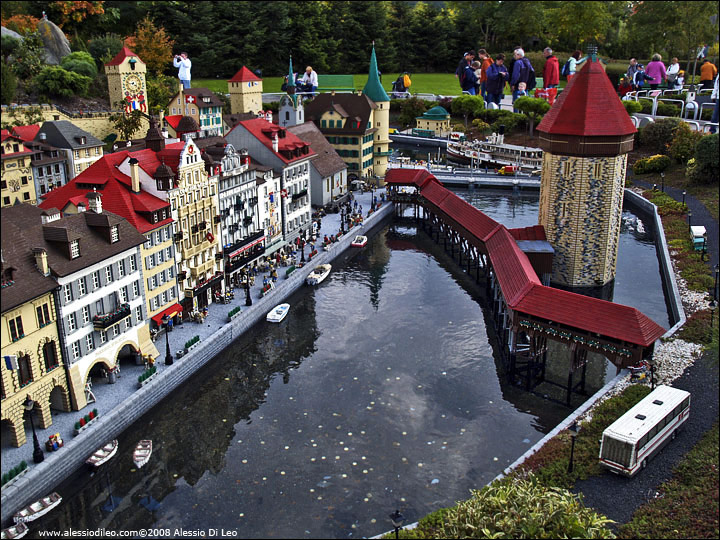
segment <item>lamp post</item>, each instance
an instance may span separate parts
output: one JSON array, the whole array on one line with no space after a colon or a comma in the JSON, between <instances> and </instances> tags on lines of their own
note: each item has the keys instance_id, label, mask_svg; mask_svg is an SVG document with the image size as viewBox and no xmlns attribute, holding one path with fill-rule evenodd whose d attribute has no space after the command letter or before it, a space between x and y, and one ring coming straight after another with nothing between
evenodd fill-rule
<instances>
[{"instance_id":1,"label":"lamp post","mask_svg":"<svg viewBox=\"0 0 720 540\"><path fill-rule=\"evenodd\" d=\"M688 232L692 231L691 230L691 223L692 213L689 209L688 212Z\"/></svg>"},{"instance_id":2,"label":"lamp post","mask_svg":"<svg viewBox=\"0 0 720 540\"><path fill-rule=\"evenodd\" d=\"M170 351L169 338L169 323L170 319L166 313L161 319L163 324L165 328L166 342L166 350L165 365L173 365L173 358Z\"/></svg>"},{"instance_id":3,"label":"lamp post","mask_svg":"<svg viewBox=\"0 0 720 540\"><path fill-rule=\"evenodd\" d=\"M714 314L717 307L717 303L714 298L710 303L709 306L711 314L710 329L710 341L712 341L713 336L714 318Z\"/></svg>"},{"instance_id":4,"label":"lamp post","mask_svg":"<svg viewBox=\"0 0 720 540\"><path fill-rule=\"evenodd\" d=\"M682 198L683 196L682 203L684 206L685 204L686 190L685 192L685 189L682 193Z\"/></svg>"},{"instance_id":5,"label":"lamp post","mask_svg":"<svg viewBox=\"0 0 720 540\"><path fill-rule=\"evenodd\" d=\"M715 278L713 293L713 298L717 303L718 297L718 276L720 272L720 264L716 264L714 268Z\"/></svg>"},{"instance_id":6,"label":"lamp post","mask_svg":"<svg viewBox=\"0 0 720 540\"><path fill-rule=\"evenodd\" d=\"M405 520L405 517L401 514L399 510L395 509L397 510L389 516L392 522L393 526L395 530L395 538L398 539L399 537L399 531L402 527Z\"/></svg>"},{"instance_id":7,"label":"lamp post","mask_svg":"<svg viewBox=\"0 0 720 540\"><path fill-rule=\"evenodd\" d=\"M657 191L657 185L655 182L653 185L653 192Z\"/></svg>"},{"instance_id":8,"label":"lamp post","mask_svg":"<svg viewBox=\"0 0 720 540\"><path fill-rule=\"evenodd\" d=\"M573 471L574 448L576 439L580 429L577 423L575 421L569 429L571 437L571 450L570 459L568 467L568 473L572 473Z\"/></svg>"},{"instance_id":9,"label":"lamp post","mask_svg":"<svg viewBox=\"0 0 720 540\"><path fill-rule=\"evenodd\" d=\"M245 278L245 282L246 300L245 299L246 306L252 306L252 300L250 292L250 279L249 270L246 274Z\"/></svg>"},{"instance_id":10,"label":"lamp post","mask_svg":"<svg viewBox=\"0 0 720 540\"><path fill-rule=\"evenodd\" d=\"M301 262L304 263L305 261L305 260L304 250L305 244L304 234L302 238L301 236Z\"/></svg>"},{"instance_id":11,"label":"lamp post","mask_svg":"<svg viewBox=\"0 0 720 540\"><path fill-rule=\"evenodd\" d=\"M345 232L344 226L345 220L345 210L344 206L341 210L340 219L340 230L343 235Z\"/></svg>"},{"instance_id":12,"label":"lamp post","mask_svg":"<svg viewBox=\"0 0 720 540\"><path fill-rule=\"evenodd\" d=\"M663 172L660 173L661 179L661 189L664 194L664 183L665 173Z\"/></svg>"},{"instance_id":13,"label":"lamp post","mask_svg":"<svg viewBox=\"0 0 720 540\"><path fill-rule=\"evenodd\" d=\"M34 448L33 455L33 461L36 463L41 463L44 459L44 454L40 446L36 433L34 426L33 415L33 411L35 403L28 395L24 404L24 408L28 415L30 419L31 427L33 435L33 444Z\"/></svg>"}]
</instances>

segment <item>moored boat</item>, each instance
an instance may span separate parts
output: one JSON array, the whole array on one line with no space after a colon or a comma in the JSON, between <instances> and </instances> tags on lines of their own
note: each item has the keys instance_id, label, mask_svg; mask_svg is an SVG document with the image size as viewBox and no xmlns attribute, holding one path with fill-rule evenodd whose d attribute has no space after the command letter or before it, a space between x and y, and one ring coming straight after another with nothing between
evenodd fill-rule
<instances>
[{"instance_id":1,"label":"moored boat","mask_svg":"<svg viewBox=\"0 0 720 540\"><path fill-rule=\"evenodd\" d=\"M493 134L484 141L449 142L447 148L447 155L457 161L479 164L484 162L493 165L514 165L526 170L536 170L542 168L543 151L539 148L514 145L505 143L503 135Z\"/></svg>"},{"instance_id":2,"label":"moored boat","mask_svg":"<svg viewBox=\"0 0 720 540\"><path fill-rule=\"evenodd\" d=\"M133 453L133 460L135 464L138 468L142 468L149 460L151 456L152 452L152 440L141 440L137 445Z\"/></svg>"},{"instance_id":3,"label":"moored boat","mask_svg":"<svg viewBox=\"0 0 720 540\"><path fill-rule=\"evenodd\" d=\"M306 283L309 285L317 285L321 283L329 274L332 268L330 264L324 264L320 265L311 272L306 279Z\"/></svg>"},{"instance_id":4,"label":"moored boat","mask_svg":"<svg viewBox=\"0 0 720 540\"><path fill-rule=\"evenodd\" d=\"M59 505L63 498L56 492L54 492L49 495L33 503L14 514L13 519L15 523L24 523L36 520L46 514L52 509Z\"/></svg>"},{"instance_id":5,"label":"moored boat","mask_svg":"<svg viewBox=\"0 0 720 540\"><path fill-rule=\"evenodd\" d=\"M364 247L367 243L367 237L362 235L357 235L351 244L352 247Z\"/></svg>"},{"instance_id":6,"label":"moored boat","mask_svg":"<svg viewBox=\"0 0 720 540\"><path fill-rule=\"evenodd\" d=\"M24 537L28 533L29 529L27 525L23 522L19 522L9 528L3 529L0 538L9 540L14 539L18 539Z\"/></svg>"},{"instance_id":7,"label":"moored boat","mask_svg":"<svg viewBox=\"0 0 720 540\"><path fill-rule=\"evenodd\" d=\"M286 317L290 308L290 304L284 303L277 306L267 314L266 319L269 322L279 323Z\"/></svg>"},{"instance_id":8,"label":"moored boat","mask_svg":"<svg viewBox=\"0 0 720 540\"><path fill-rule=\"evenodd\" d=\"M85 461L87 465L93 468L98 468L112 458L116 454L118 447L118 440L113 440L97 450Z\"/></svg>"}]
</instances>

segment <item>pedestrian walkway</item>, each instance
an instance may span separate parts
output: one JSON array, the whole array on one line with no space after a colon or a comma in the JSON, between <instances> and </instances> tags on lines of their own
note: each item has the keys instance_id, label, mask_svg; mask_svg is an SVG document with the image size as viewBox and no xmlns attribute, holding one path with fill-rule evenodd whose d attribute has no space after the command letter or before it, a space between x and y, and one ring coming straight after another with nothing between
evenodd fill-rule
<instances>
[{"instance_id":1,"label":"pedestrian walkway","mask_svg":"<svg viewBox=\"0 0 720 540\"><path fill-rule=\"evenodd\" d=\"M53 424L45 429L40 429L35 421L37 437L44 452L46 442L50 436L59 433L61 439L67 442L73 438L74 424L95 408L101 418L133 395L138 389L138 378L145 370L145 365L129 365L124 363L121 367L120 375L116 382L111 384L108 379L94 378L91 390L97 401L78 411L65 412L52 410ZM162 330L156 338L155 345L160 354L155 363L160 377L162 377L168 340L170 351L176 362L177 351L183 349L185 344L196 335L203 339L209 336L228 321L228 314L233 308L240 306L242 310L252 310L254 306L246 307L246 290L235 288L234 299L227 304L211 304L208 308L208 315L202 323L188 322L175 326L167 335ZM0 455L2 459L2 473L4 474L24 460L31 468L33 464L33 440L29 422L25 422L27 442L19 448L10 446L8 437L3 437ZM331 213L321 218L321 224L315 248L322 251L322 240L324 236L336 235L340 229L341 213ZM386 190L382 188L370 193L353 192L359 209L362 205L363 216L367 216L374 195L380 201ZM264 275L269 276L267 272L258 274L250 291L251 297L254 303L260 299ZM283 287L285 276L285 268L279 267L276 287ZM302 254L298 251L295 257L295 263L300 264ZM310 251L310 245L304 248L306 262ZM65 448L59 448L55 453L61 455Z\"/></svg>"}]
</instances>

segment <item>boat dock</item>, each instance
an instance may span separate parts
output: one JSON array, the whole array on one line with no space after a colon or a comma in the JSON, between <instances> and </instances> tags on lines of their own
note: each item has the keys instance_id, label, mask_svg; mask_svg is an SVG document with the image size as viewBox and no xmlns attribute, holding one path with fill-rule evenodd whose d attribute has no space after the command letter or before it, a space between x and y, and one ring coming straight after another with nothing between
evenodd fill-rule
<instances>
[{"instance_id":1,"label":"boat dock","mask_svg":"<svg viewBox=\"0 0 720 540\"><path fill-rule=\"evenodd\" d=\"M391 163L389 168L411 168L428 170L432 174L444 185L452 187L458 187L477 188L481 187L492 188L529 188L540 189L540 176L533 176L523 172L513 175L502 175L489 168L476 168L443 166L437 167L433 166L425 167L418 165L407 165L403 164L397 165Z\"/></svg>"}]
</instances>

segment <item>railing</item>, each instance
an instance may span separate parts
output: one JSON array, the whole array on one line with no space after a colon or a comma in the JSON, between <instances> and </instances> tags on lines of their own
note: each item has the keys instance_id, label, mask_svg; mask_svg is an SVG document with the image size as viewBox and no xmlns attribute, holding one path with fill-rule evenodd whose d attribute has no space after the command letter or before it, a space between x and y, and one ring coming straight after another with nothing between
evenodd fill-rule
<instances>
[{"instance_id":1,"label":"railing","mask_svg":"<svg viewBox=\"0 0 720 540\"><path fill-rule=\"evenodd\" d=\"M131 313L131 309L128 303L121 304L114 312L101 315L95 315L93 318L93 323L95 330L105 330L114 324L129 316Z\"/></svg>"}]
</instances>

